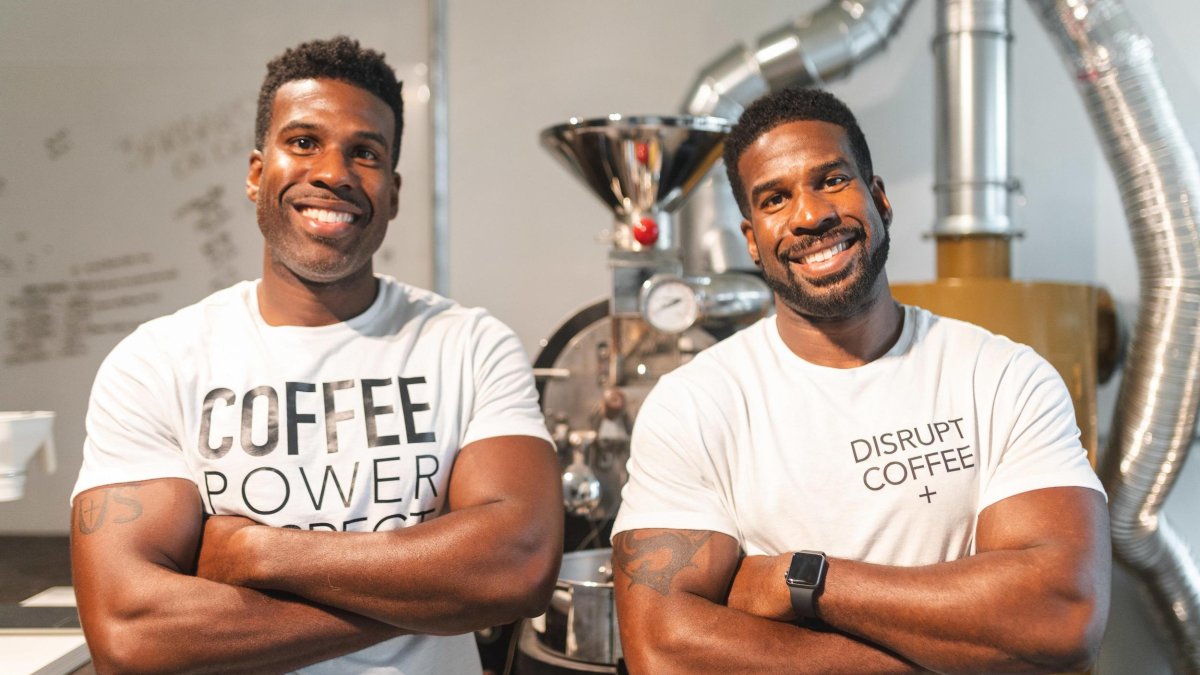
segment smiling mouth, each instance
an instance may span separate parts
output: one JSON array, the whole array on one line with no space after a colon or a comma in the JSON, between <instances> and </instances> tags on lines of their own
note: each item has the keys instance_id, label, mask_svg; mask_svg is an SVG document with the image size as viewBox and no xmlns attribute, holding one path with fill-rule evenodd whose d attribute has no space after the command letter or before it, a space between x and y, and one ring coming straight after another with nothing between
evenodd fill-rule
<instances>
[{"instance_id":1,"label":"smiling mouth","mask_svg":"<svg viewBox=\"0 0 1200 675\"><path fill-rule=\"evenodd\" d=\"M832 237L827 236L816 242L810 241L800 246L792 246L788 253L787 260L792 263L806 266L815 265L826 262L855 245L861 238L858 233L850 232L846 232Z\"/></svg>"},{"instance_id":2,"label":"smiling mouth","mask_svg":"<svg viewBox=\"0 0 1200 675\"><path fill-rule=\"evenodd\" d=\"M841 252L849 248L853 242L850 238L840 242L831 247L823 249L805 256L799 259L800 263L804 265L822 262L831 258Z\"/></svg>"},{"instance_id":3,"label":"smiling mouth","mask_svg":"<svg viewBox=\"0 0 1200 675\"><path fill-rule=\"evenodd\" d=\"M347 212L309 207L300 209L299 213L304 217L321 223L330 224L346 224L355 222L359 218L355 215Z\"/></svg>"}]
</instances>

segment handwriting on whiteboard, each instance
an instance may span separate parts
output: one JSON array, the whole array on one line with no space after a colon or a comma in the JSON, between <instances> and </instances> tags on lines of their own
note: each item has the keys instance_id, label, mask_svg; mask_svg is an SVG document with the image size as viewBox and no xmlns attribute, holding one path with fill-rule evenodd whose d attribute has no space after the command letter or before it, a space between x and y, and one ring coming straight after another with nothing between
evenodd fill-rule
<instances>
[{"instance_id":1,"label":"handwriting on whiteboard","mask_svg":"<svg viewBox=\"0 0 1200 675\"><path fill-rule=\"evenodd\" d=\"M231 158L246 158L251 148L254 99L238 98L209 111L186 115L163 126L138 134L124 136L118 140L117 147L125 157L127 170L136 171L167 168L175 179L183 179L204 168Z\"/></svg>"},{"instance_id":2,"label":"handwriting on whiteboard","mask_svg":"<svg viewBox=\"0 0 1200 675\"><path fill-rule=\"evenodd\" d=\"M56 160L60 158L69 152L71 148L70 131L64 128L57 131L43 142L49 159Z\"/></svg>"},{"instance_id":3,"label":"handwriting on whiteboard","mask_svg":"<svg viewBox=\"0 0 1200 675\"><path fill-rule=\"evenodd\" d=\"M179 278L178 269L157 267L151 253L136 253L86 262L71 267L71 279L24 285L4 302L2 338L3 346L2 362L6 365L21 365L86 354L88 339L98 336L126 335L145 321L157 315L157 306L162 298L160 287Z\"/></svg>"},{"instance_id":4,"label":"handwriting on whiteboard","mask_svg":"<svg viewBox=\"0 0 1200 675\"><path fill-rule=\"evenodd\" d=\"M222 288L239 279L236 263L238 250L229 227L232 211L225 203L226 193L225 188L219 185L209 187L202 195L188 201L176 211L175 220L189 222L200 237L200 250L210 270L209 286L214 290Z\"/></svg>"}]
</instances>

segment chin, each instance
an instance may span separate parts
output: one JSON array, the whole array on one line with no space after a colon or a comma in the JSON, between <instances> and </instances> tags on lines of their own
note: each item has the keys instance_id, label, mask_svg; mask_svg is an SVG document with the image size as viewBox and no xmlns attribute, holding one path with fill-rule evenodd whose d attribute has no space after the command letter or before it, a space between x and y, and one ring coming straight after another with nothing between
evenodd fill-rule
<instances>
[{"instance_id":1,"label":"chin","mask_svg":"<svg viewBox=\"0 0 1200 675\"><path fill-rule=\"evenodd\" d=\"M276 259L276 267L281 274L292 277L306 284L323 285L333 285L371 275L371 267L368 261L362 264L355 264L351 261L343 258L329 260L311 259L301 261Z\"/></svg>"}]
</instances>

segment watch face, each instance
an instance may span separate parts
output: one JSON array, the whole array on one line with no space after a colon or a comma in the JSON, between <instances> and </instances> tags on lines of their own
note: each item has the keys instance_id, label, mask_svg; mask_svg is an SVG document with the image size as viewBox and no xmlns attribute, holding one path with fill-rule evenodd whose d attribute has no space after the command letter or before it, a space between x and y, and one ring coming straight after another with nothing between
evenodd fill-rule
<instances>
[{"instance_id":1,"label":"watch face","mask_svg":"<svg viewBox=\"0 0 1200 675\"><path fill-rule=\"evenodd\" d=\"M819 582L825 563L825 558L822 554L801 552L794 554L786 579L788 584L804 586L814 586Z\"/></svg>"}]
</instances>

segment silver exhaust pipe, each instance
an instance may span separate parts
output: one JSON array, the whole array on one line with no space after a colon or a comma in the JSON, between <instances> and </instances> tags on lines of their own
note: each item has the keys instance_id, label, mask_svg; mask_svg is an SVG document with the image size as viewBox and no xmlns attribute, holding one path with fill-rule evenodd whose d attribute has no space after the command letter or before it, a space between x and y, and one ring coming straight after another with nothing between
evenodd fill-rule
<instances>
[{"instance_id":1,"label":"silver exhaust pipe","mask_svg":"<svg viewBox=\"0 0 1200 675\"><path fill-rule=\"evenodd\" d=\"M938 0L937 31L933 41L936 92L935 97L936 142L935 173L936 218L932 234L937 237L990 235L1011 238L1014 234L1011 219L1011 196L1016 184L1010 169L1010 39L1009 0Z\"/></svg>"}]
</instances>

